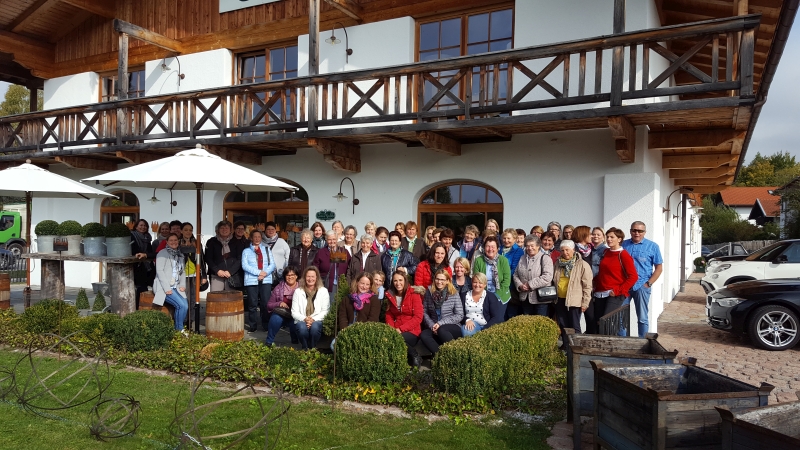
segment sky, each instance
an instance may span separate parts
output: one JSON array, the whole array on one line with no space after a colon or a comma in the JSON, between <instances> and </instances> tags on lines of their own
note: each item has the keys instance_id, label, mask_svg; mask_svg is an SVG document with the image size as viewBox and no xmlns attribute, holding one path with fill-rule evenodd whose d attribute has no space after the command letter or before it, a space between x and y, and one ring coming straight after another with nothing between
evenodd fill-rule
<instances>
[{"instance_id":1,"label":"sky","mask_svg":"<svg viewBox=\"0 0 800 450\"><path fill-rule=\"evenodd\" d=\"M748 149L745 162L749 163L758 152L764 155L771 155L781 151L785 151L795 156L800 162L800 140L795 133L800 125L800 89L793 84L795 77L800 76L800 33L797 29L800 25L796 23L792 31L771 87L767 101L763 107ZM0 98L4 97L8 83L0 82Z\"/></svg>"}]
</instances>

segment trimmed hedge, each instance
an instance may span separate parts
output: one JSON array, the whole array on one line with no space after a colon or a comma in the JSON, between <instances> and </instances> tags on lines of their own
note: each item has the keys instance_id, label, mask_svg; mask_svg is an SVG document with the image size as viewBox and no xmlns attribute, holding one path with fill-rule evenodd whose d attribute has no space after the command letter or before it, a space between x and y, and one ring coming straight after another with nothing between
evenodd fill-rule
<instances>
[{"instance_id":1,"label":"trimmed hedge","mask_svg":"<svg viewBox=\"0 0 800 450\"><path fill-rule=\"evenodd\" d=\"M58 227L58 232L57 230L59 236L68 236L81 235L83 228L79 222L72 220L66 220L61 223Z\"/></svg>"},{"instance_id":2,"label":"trimmed hedge","mask_svg":"<svg viewBox=\"0 0 800 450\"><path fill-rule=\"evenodd\" d=\"M409 367L407 363L407 351L405 343L402 337L396 330L385 324L381 323L370 322L368 323L356 323L345 328L337 336L335 346L336 354L336 368L345 380L384 384L401 382L409 372Z\"/></svg>"},{"instance_id":3,"label":"trimmed hedge","mask_svg":"<svg viewBox=\"0 0 800 450\"><path fill-rule=\"evenodd\" d=\"M92 309L92 311L103 311L107 306L107 304L104 295L100 292L98 291L93 302Z\"/></svg>"},{"instance_id":4,"label":"trimmed hedge","mask_svg":"<svg viewBox=\"0 0 800 450\"><path fill-rule=\"evenodd\" d=\"M105 235L107 238L124 237L130 237L131 231L128 226L122 223L116 222L108 225L105 230Z\"/></svg>"},{"instance_id":5,"label":"trimmed hedge","mask_svg":"<svg viewBox=\"0 0 800 450\"><path fill-rule=\"evenodd\" d=\"M82 227L81 234L82 237L105 237L106 227L99 223L95 222L91 222L86 224Z\"/></svg>"},{"instance_id":6,"label":"trimmed hedge","mask_svg":"<svg viewBox=\"0 0 800 450\"><path fill-rule=\"evenodd\" d=\"M62 332L67 323L77 319L79 314L77 308L62 301L57 299L45 299L25 310L20 319L23 326L26 331L37 334Z\"/></svg>"},{"instance_id":7,"label":"trimmed hedge","mask_svg":"<svg viewBox=\"0 0 800 450\"><path fill-rule=\"evenodd\" d=\"M131 352L155 350L167 346L175 333L173 323L171 318L159 311L149 310L141 310L127 315L119 321L113 334L114 345L119 348L124 348Z\"/></svg>"},{"instance_id":8,"label":"trimmed hedge","mask_svg":"<svg viewBox=\"0 0 800 450\"><path fill-rule=\"evenodd\" d=\"M81 288L77 296L76 301L76 308L80 310L87 310L91 308L85 288Z\"/></svg>"},{"instance_id":9,"label":"trimmed hedge","mask_svg":"<svg viewBox=\"0 0 800 450\"><path fill-rule=\"evenodd\" d=\"M563 354L557 349L557 341L560 332L557 324L550 319L542 316L518 316L504 323L496 325L469 338L458 339L441 346L433 361L432 368L433 383L436 388L443 391L468 396L489 396L525 388L544 376L547 371L563 359Z\"/></svg>"},{"instance_id":10,"label":"trimmed hedge","mask_svg":"<svg viewBox=\"0 0 800 450\"><path fill-rule=\"evenodd\" d=\"M122 320L117 314L111 313L103 313L99 314L95 314L82 318L78 326L86 335L94 339L107 342L113 342L115 333Z\"/></svg>"},{"instance_id":11,"label":"trimmed hedge","mask_svg":"<svg viewBox=\"0 0 800 450\"><path fill-rule=\"evenodd\" d=\"M34 229L37 236L46 236L57 235L59 225L58 222L51 220L43 220L36 225Z\"/></svg>"}]
</instances>

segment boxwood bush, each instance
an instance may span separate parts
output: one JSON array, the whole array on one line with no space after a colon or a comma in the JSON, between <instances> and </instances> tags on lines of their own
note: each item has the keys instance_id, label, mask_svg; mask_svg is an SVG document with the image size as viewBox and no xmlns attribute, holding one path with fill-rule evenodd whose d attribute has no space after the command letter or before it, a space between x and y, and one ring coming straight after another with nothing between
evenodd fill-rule
<instances>
[{"instance_id":1,"label":"boxwood bush","mask_svg":"<svg viewBox=\"0 0 800 450\"><path fill-rule=\"evenodd\" d=\"M67 220L58 225L57 234L60 236L68 236L81 235L82 231L82 227L80 223L76 221L72 220Z\"/></svg>"},{"instance_id":2,"label":"boxwood bush","mask_svg":"<svg viewBox=\"0 0 800 450\"><path fill-rule=\"evenodd\" d=\"M442 346L433 361L432 368L433 381L436 388L443 391L468 396L482 395L487 396L508 392L533 384L564 357L556 346L559 333L558 325L550 319L542 316L518 316L506 322L482 331L471 337L452 341Z\"/></svg>"},{"instance_id":3,"label":"boxwood bush","mask_svg":"<svg viewBox=\"0 0 800 450\"><path fill-rule=\"evenodd\" d=\"M94 314L84 318L79 325L79 329L85 333L86 335L95 339L107 342L113 342L116 331L122 320L117 314L111 313L103 313L99 314Z\"/></svg>"},{"instance_id":4,"label":"boxwood bush","mask_svg":"<svg viewBox=\"0 0 800 450\"><path fill-rule=\"evenodd\" d=\"M59 224L55 221L51 220L43 220L36 225L35 229L35 233L39 236L52 236L57 235L58 231Z\"/></svg>"},{"instance_id":5,"label":"boxwood bush","mask_svg":"<svg viewBox=\"0 0 800 450\"><path fill-rule=\"evenodd\" d=\"M93 302L92 309L92 311L103 311L107 306L107 304L104 295L100 292L98 291Z\"/></svg>"},{"instance_id":6,"label":"boxwood bush","mask_svg":"<svg viewBox=\"0 0 800 450\"><path fill-rule=\"evenodd\" d=\"M76 308L80 310L87 310L91 308L85 288L81 288L77 296L76 301Z\"/></svg>"},{"instance_id":7,"label":"boxwood bush","mask_svg":"<svg viewBox=\"0 0 800 450\"><path fill-rule=\"evenodd\" d=\"M62 328L65 324L78 318L78 309L74 306L68 304L58 299L45 299L25 310L21 317L21 321L25 330L29 332L37 334L63 332Z\"/></svg>"},{"instance_id":8,"label":"boxwood bush","mask_svg":"<svg viewBox=\"0 0 800 450\"><path fill-rule=\"evenodd\" d=\"M130 229L125 224L117 222L118 223L112 223L107 226L105 231L105 235L107 238L124 237L130 237L131 233Z\"/></svg>"},{"instance_id":9,"label":"boxwood bush","mask_svg":"<svg viewBox=\"0 0 800 450\"><path fill-rule=\"evenodd\" d=\"M396 383L402 381L409 372L406 354L406 346L402 336L385 323L355 323L339 332L335 342L337 370L345 380L366 382L387 383Z\"/></svg>"},{"instance_id":10,"label":"boxwood bush","mask_svg":"<svg viewBox=\"0 0 800 450\"><path fill-rule=\"evenodd\" d=\"M118 348L124 348L130 351L151 351L167 346L175 333L172 319L160 311L148 310L141 310L127 315L120 320L114 331L113 338L114 346Z\"/></svg>"},{"instance_id":11,"label":"boxwood bush","mask_svg":"<svg viewBox=\"0 0 800 450\"><path fill-rule=\"evenodd\" d=\"M99 223L95 222L91 222L86 224L82 227L81 234L82 237L105 237L106 227Z\"/></svg>"}]
</instances>

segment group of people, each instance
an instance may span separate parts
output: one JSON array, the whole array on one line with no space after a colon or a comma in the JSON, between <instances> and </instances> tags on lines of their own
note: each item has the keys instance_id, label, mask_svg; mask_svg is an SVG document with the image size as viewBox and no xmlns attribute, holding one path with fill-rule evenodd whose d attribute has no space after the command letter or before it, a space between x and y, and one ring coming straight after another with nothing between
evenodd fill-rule
<instances>
[{"instance_id":1,"label":"group of people","mask_svg":"<svg viewBox=\"0 0 800 450\"><path fill-rule=\"evenodd\" d=\"M292 247L280 237L275 222L260 224L248 232L244 223L218 222L214 236L207 241L199 269L201 285L215 291L240 289L246 291L245 326L248 331L267 330L266 344L271 345L281 327L289 327L293 344L299 342L304 349L314 348L322 334L322 321L329 310L343 274L350 291L336 313L336 330L340 330L356 322L373 322L382 320L402 335L408 346L409 363L420 364L415 347L420 340L432 353L449 340L465 337L521 314L553 316L562 328L572 328L581 333L581 315L586 319L586 333L598 333L600 317L632 301L637 311L639 337L647 333L650 290L663 271L659 245L645 238L646 225L638 220L631 225L629 240L622 229L548 224L546 229L536 225L527 233L521 229L503 229L491 218L482 232L472 224L462 230L428 227L420 237L416 222L397 223L392 231L369 221L359 238L356 228L336 221L328 231L319 221L300 233L300 243ZM146 220L139 220L132 237L141 259L155 257L153 285L157 304L169 303L176 307L175 327L181 329L188 305L185 294L193 295L197 272L191 223L162 223L157 239L150 242ZM138 289L148 287L141 275L134 279Z\"/></svg>"}]
</instances>

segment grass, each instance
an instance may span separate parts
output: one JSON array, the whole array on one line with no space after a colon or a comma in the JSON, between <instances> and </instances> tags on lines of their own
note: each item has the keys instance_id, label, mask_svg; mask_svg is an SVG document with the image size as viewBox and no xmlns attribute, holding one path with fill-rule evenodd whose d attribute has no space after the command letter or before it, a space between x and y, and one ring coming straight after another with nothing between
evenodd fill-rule
<instances>
[{"instance_id":1,"label":"grass","mask_svg":"<svg viewBox=\"0 0 800 450\"><path fill-rule=\"evenodd\" d=\"M511 420L466 421L460 424L450 420L430 423L422 418L406 419L368 413L358 413L305 401L290 405L288 425L281 430L277 448L313 450L332 449L414 449L418 448L457 449L549 449L545 442L549 432L544 425L527 425ZM130 394L141 403L141 425L135 435L102 442L96 440L89 434L90 413L94 402L68 409L48 412L42 416L23 410L13 395L0 402L0 433L3 437L0 447L18 449L60 448L64 450L111 449L174 449L180 442L170 434L169 426L175 416L176 398L185 408L191 384L183 378L148 375L119 368L112 368L113 381L106 395ZM244 399L227 403L202 421L204 433L223 433L247 428L260 418L258 404L253 400ZM64 366L68 358L35 357L33 362L42 378ZM202 404L224 398L232 393L228 390L215 388L210 386L197 391L196 404ZM0 349L0 368L11 369L26 353ZM238 448L247 449L263 448L263 432L260 439L253 437ZM82 372L64 385L65 394L83 384ZM27 374L22 364L17 384L23 384ZM66 373L62 372L48 380L63 379ZM222 448L221 442L215 441L210 448Z\"/></svg>"}]
</instances>

